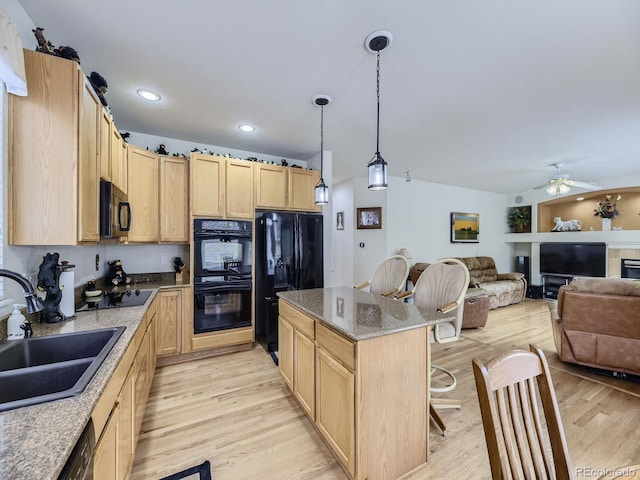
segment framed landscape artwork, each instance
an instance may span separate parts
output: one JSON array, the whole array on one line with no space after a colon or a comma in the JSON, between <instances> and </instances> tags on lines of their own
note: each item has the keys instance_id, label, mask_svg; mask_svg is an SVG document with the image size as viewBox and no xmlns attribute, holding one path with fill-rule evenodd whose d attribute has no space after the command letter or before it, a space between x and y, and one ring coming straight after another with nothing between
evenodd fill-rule
<instances>
[{"instance_id":1,"label":"framed landscape artwork","mask_svg":"<svg viewBox=\"0 0 640 480\"><path fill-rule=\"evenodd\" d=\"M357 208L357 229L381 229L381 207L367 207L365 208Z\"/></svg>"},{"instance_id":2,"label":"framed landscape artwork","mask_svg":"<svg viewBox=\"0 0 640 480\"><path fill-rule=\"evenodd\" d=\"M451 212L451 243L479 243L479 214L472 213Z\"/></svg>"}]
</instances>

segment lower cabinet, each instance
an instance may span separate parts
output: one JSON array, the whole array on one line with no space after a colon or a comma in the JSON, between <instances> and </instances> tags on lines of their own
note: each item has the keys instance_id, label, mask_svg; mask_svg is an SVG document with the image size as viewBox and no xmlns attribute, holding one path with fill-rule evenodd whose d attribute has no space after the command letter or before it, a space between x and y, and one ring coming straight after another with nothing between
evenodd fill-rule
<instances>
[{"instance_id":1,"label":"lower cabinet","mask_svg":"<svg viewBox=\"0 0 640 480\"><path fill-rule=\"evenodd\" d=\"M92 414L96 435L98 439L94 456L94 480L123 480L129 477L135 453L135 449L144 414L155 366L155 299L146 315L117 368Z\"/></svg>"},{"instance_id":2,"label":"lower cabinet","mask_svg":"<svg viewBox=\"0 0 640 480\"><path fill-rule=\"evenodd\" d=\"M327 326L331 323L318 321L281 299L279 303L279 366L282 377L302 410L306 413L338 460L352 479L396 479L425 463L427 459L429 423L429 326L358 340L348 338Z\"/></svg>"},{"instance_id":3,"label":"lower cabinet","mask_svg":"<svg viewBox=\"0 0 640 480\"><path fill-rule=\"evenodd\" d=\"M182 349L183 299L184 288L160 290L157 294L155 301L157 307L156 314L157 336L157 356L173 355L181 353Z\"/></svg>"}]
</instances>

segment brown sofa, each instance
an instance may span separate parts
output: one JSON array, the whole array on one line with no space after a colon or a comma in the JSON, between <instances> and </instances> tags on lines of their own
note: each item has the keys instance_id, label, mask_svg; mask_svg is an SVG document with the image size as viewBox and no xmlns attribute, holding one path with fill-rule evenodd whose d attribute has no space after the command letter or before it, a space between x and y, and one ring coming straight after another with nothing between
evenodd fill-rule
<instances>
[{"instance_id":1,"label":"brown sofa","mask_svg":"<svg viewBox=\"0 0 640 480\"><path fill-rule=\"evenodd\" d=\"M631 374L640 375L640 291L639 284L630 280L620 279L577 277L568 285L560 287L557 301L550 304L554 341L560 360L592 367Z\"/></svg>"},{"instance_id":2,"label":"brown sofa","mask_svg":"<svg viewBox=\"0 0 640 480\"><path fill-rule=\"evenodd\" d=\"M524 299L527 289L527 283L523 273L498 273L493 258L489 257L479 256L477 257L470 257L458 258L466 265L469 270L470 276L470 287L480 288L486 291L489 299L489 308L492 309L513 304L519 303ZM410 278L414 285L419 276L429 263L417 263L410 269Z\"/></svg>"}]
</instances>

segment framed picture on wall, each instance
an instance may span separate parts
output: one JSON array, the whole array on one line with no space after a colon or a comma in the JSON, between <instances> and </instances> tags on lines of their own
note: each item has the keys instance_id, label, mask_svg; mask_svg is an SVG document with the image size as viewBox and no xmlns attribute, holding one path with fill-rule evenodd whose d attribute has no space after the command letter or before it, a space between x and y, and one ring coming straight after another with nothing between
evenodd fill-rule
<instances>
[{"instance_id":1,"label":"framed picture on wall","mask_svg":"<svg viewBox=\"0 0 640 480\"><path fill-rule=\"evenodd\" d=\"M479 243L479 214L473 213L452 212L450 220L451 226L451 243Z\"/></svg>"},{"instance_id":2,"label":"framed picture on wall","mask_svg":"<svg viewBox=\"0 0 640 480\"><path fill-rule=\"evenodd\" d=\"M364 208L357 208L357 229L381 229L382 222L381 217L381 207L366 207Z\"/></svg>"},{"instance_id":3,"label":"framed picture on wall","mask_svg":"<svg viewBox=\"0 0 640 480\"><path fill-rule=\"evenodd\" d=\"M344 230L344 213L343 211L341 212L337 212L336 217L336 229L339 230Z\"/></svg>"}]
</instances>

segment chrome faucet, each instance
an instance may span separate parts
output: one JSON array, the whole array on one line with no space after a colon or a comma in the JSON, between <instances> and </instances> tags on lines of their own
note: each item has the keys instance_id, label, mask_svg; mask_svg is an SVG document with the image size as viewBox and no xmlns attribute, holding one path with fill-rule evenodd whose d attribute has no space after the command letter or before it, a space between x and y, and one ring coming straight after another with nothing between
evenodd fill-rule
<instances>
[{"instance_id":1,"label":"chrome faucet","mask_svg":"<svg viewBox=\"0 0 640 480\"><path fill-rule=\"evenodd\" d=\"M9 278L17 282L23 289L27 312L30 314L42 311L43 307L42 300L37 295L31 283L23 276L15 272L4 269L0 269L0 276L3 277Z\"/></svg>"}]
</instances>

